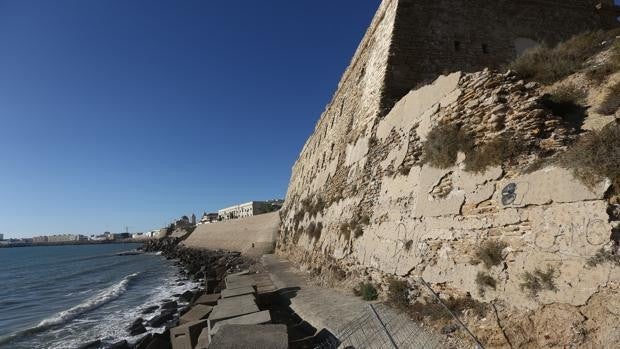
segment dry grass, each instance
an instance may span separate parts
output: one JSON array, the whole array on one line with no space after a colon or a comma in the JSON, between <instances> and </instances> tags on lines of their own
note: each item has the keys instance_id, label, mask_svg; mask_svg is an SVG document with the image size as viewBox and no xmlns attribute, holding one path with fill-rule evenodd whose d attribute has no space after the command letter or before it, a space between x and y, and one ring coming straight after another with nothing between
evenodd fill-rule
<instances>
[{"instance_id":1,"label":"dry grass","mask_svg":"<svg viewBox=\"0 0 620 349\"><path fill-rule=\"evenodd\" d=\"M615 38L618 30L606 31L599 30L585 33L576 36L552 48L543 45L543 46L531 50L522 55L509 65L510 69L515 71L523 78L537 81L548 84L558 81L580 70L587 59L604 49L606 45L602 43Z\"/></svg>"},{"instance_id":2,"label":"dry grass","mask_svg":"<svg viewBox=\"0 0 620 349\"><path fill-rule=\"evenodd\" d=\"M619 71L620 71L620 43L618 40L614 40L613 44L609 52L609 56L606 61L602 64L598 66L593 67L586 71L586 76L590 79L596 82L601 83L607 78L611 75Z\"/></svg>"},{"instance_id":3,"label":"dry grass","mask_svg":"<svg viewBox=\"0 0 620 349\"><path fill-rule=\"evenodd\" d=\"M434 167L443 169L451 167L455 164L459 150L468 149L473 147L471 139L461 129L454 125L450 124L441 124L431 129L423 146L423 162L429 164Z\"/></svg>"},{"instance_id":4,"label":"dry grass","mask_svg":"<svg viewBox=\"0 0 620 349\"><path fill-rule=\"evenodd\" d=\"M509 160L513 159L525 152L526 148L524 144L515 137L513 133L507 132L486 143L468 149L464 149L466 155L465 164L465 170L470 172L479 173L486 171L489 167L498 166Z\"/></svg>"},{"instance_id":5,"label":"dry grass","mask_svg":"<svg viewBox=\"0 0 620 349\"><path fill-rule=\"evenodd\" d=\"M544 272L537 268L532 272L525 272L522 276L523 281L520 285L521 290L527 290L532 297L536 297L540 291L545 290L553 291L557 291L557 286L555 285L556 271L554 268L548 266L547 271Z\"/></svg>"},{"instance_id":6,"label":"dry grass","mask_svg":"<svg viewBox=\"0 0 620 349\"><path fill-rule=\"evenodd\" d=\"M610 178L616 191L620 190L620 122L612 122L601 130L596 132L592 131L585 134L564 153L560 155L558 161L559 165L567 169L571 169L576 178L580 179L586 185L593 187L597 184L604 178Z\"/></svg>"},{"instance_id":7,"label":"dry grass","mask_svg":"<svg viewBox=\"0 0 620 349\"><path fill-rule=\"evenodd\" d=\"M398 280L394 278L388 279L388 289L387 300L390 305L398 309L406 309L409 305L409 287L407 281L403 280Z\"/></svg>"},{"instance_id":8,"label":"dry grass","mask_svg":"<svg viewBox=\"0 0 620 349\"><path fill-rule=\"evenodd\" d=\"M620 107L620 81L614 84L608 88L607 87L606 94L604 99L598 108L597 112L604 115L613 115Z\"/></svg>"},{"instance_id":9,"label":"dry grass","mask_svg":"<svg viewBox=\"0 0 620 349\"><path fill-rule=\"evenodd\" d=\"M409 307L409 313L415 320L420 321L427 317L434 321L444 319L452 320L452 315L440 304L434 301L430 301L425 303L416 302ZM443 302L457 317L461 315L467 310L468 310L479 318L484 317L487 311L487 305L468 296L456 298L451 297Z\"/></svg>"},{"instance_id":10,"label":"dry grass","mask_svg":"<svg viewBox=\"0 0 620 349\"><path fill-rule=\"evenodd\" d=\"M615 254L610 251L600 248L594 256L590 257L587 261L587 265L591 267L595 267L600 264L611 263L617 265L615 266L620 266L620 255Z\"/></svg>"},{"instance_id":11,"label":"dry grass","mask_svg":"<svg viewBox=\"0 0 620 349\"><path fill-rule=\"evenodd\" d=\"M478 287L479 293L484 296L485 289L488 287L495 289L496 289L496 281L493 277L486 273L482 272L478 272L477 276L476 277L476 283Z\"/></svg>"},{"instance_id":12,"label":"dry grass","mask_svg":"<svg viewBox=\"0 0 620 349\"><path fill-rule=\"evenodd\" d=\"M423 162L429 164L434 167L444 169L454 166L459 151L464 153L466 157L464 162L466 171L477 173L483 172L490 167L500 165L517 157L527 152L527 147L513 132L506 132L488 142L477 145L474 145L473 141L474 137L456 126L446 125L439 125L431 130L423 147L424 154L423 158Z\"/></svg>"},{"instance_id":13,"label":"dry grass","mask_svg":"<svg viewBox=\"0 0 620 349\"><path fill-rule=\"evenodd\" d=\"M550 93L549 101L550 100L558 104L569 103L580 105L586 100L587 95L584 90L579 87L573 83L564 83L555 87Z\"/></svg>"},{"instance_id":14,"label":"dry grass","mask_svg":"<svg viewBox=\"0 0 620 349\"><path fill-rule=\"evenodd\" d=\"M494 240L490 240L479 246L475 252L473 261L475 264L482 262L487 269L500 264L503 262L502 252L508 245L503 242Z\"/></svg>"},{"instance_id":15,"label":"dry grass","mask_svg":"<svg viewBox=\"0 0 620 349\"><path fill-rule=\"evenodd\" d=\"M376 288L372 283L366 282L368 283L360 283L359 288L359 294L362 298L363 299L367 301L372 301L377 299L378 297L378 293Z\"/></svg>"}]
</instances>

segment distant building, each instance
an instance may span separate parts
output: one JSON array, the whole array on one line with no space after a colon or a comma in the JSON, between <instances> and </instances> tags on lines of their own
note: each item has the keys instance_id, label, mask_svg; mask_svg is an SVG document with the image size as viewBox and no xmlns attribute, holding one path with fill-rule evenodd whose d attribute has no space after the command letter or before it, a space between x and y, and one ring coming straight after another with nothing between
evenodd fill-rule
<instances>
[{"instance_id":1,"label":"distant building","mask_svg":"<svg viewBox=\"0 0 620 349\"><path fill-rule=\"evenodd\" d=\"M34 243L47 243L48 241L48 237L46 236L36 236L38 237L34 237L33 240Z\"/></svg>"},{"instance_id":2,"label":"distant building","mask_svg":"<svg viewBox=\"0 0 620 349\"><path fill-rule=\"evenodd\" d=\"M219 217L219 214L217 213L206 213L206 211L203 215L203 216L198 224L203 224L212 223L218 221Z\"/></svg>"},{"instance_id":3,"label":"distant building","mask_svg":"<svg viewBox=\"0 0 620 349\"><path fill-rule=\"evenodd\" d=\"M132 238L132 235L130 233L114 233L116 234L112 234L115 241L116 240L128 239Z\"/></svg>"},{"instance_id":4,"label":"distant building","mask_svg":"<svg viewBox=\"0 0 620 349\"><path fill-rule=\"evenodd\" d=\"M192 225L196 225L196 218L195 214L192 214L191 219L191 221Z\"/></svg>"},{"instance_id":5,"label":"distant building","mask_svg":"<svg viewBox=\"0 0 620 349\"><path fill-rule=\"evenodd\" d=\"M0 241L4 240L4 235L2 234L0 234Z\"/></svg>"},{"instance_id":6,"label":"distant building","mask_svg":"<svg viewBox=\"0 0 620 349\"><path fill-rule=\"evenodd\" d=\"M282 206L283 200L272 200L268 201L253 201L246 203L225 208L218 211L218 215L220 220L227 220L248 217L258 215L275 211L279 210Z\"/></svg>"}]
</instances>

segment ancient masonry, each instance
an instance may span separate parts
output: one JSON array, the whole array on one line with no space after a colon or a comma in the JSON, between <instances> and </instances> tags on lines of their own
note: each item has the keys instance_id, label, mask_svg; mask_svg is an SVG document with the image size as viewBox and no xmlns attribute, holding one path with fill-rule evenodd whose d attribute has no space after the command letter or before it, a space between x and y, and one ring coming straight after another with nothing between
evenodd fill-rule
<instances>
[{"instance_id":1,"label":"ancient masonry","mask_svg":"<svg viewBox=\"0 0 620 349\"><path fill-rule=\"evenodd\" d=\"M535 83L526 84L510 73L500 74L483 68L500 67L527 48L541 43L554 44L586 30L615 26L618 10L611 1L566 0L502 0L454 1L384 0L339 84L338 88L293 167L279 234L278 251L320 273L329 269L339 270L342 275L378 275L419 276L443 290L470 294L483 302L500 302L508 309L518 309L509 317L499 308L499 317L506 323L515 322L515 333L505 333L514 343L531 341L529 332L558 316L569 322L597 328L591 336L601 343L619 337L617 324L620 320L620 301L611 299L618 290L620 271L607 264L589 268L584 262L609 241L614 224L607 211L609 202L603 197L610 184L604 181L593 189L583 185L564 169L547 167L524 175L512 170L533 162L537 152L552 152L564 146L575 130L541 106L541 93ZM421 164L422 144L432 127L440 122L456 122L475 133L476 143L507 132L517 132L534 152L509 164L479 173L464 172L462 155L454 168L440 170ZM543 291L535 298L520 289L521 275L537 268L557 270L556 291ZM472 251L487 240L500 240L510 246L503 251L505 263L488 269L472 263ZM481 293L474 280L481 270L497 280L497 287ZM571 337L573 329L565 326L553 329L550 339ZM526 311L538 309L538 318L527 318Z\"/></svg>"}]
</instances>

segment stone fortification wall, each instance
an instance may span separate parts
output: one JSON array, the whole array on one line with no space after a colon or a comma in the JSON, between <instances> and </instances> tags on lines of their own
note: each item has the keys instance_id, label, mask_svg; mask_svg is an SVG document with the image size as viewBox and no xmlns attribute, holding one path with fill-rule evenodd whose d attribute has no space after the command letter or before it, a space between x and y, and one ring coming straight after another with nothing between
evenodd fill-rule
<instances>
[{"instance_id":1,"label":"stone fortification wall","mask_svg":"<svg viewBox=\"0 0 620 349\"><path fill-rule=\"evenodd\" d=\"M440 73L458 71L477 71L486 67L495 68L513 59L524 44L534 43L553 45L573 35L595 28L608 27L615 19L614 9L610 1L605 2L589 0L523 0L519 1L495 0L474 0L462 1L440 0L434 1L400 0L398 6L385 91L386 105L391 106L421 81L433 81Z\"/></svg>"},{"instance_id":2,"label":"stone fortification wall","mask_svg":"<svg viewBox=\"0 0 620 349\"><path fill-rule=\"evenodd\" d=\"M588 29L604 27L614 20L615 9L611 1L577 0L573 1L553 0L501 1L494 0L474 1L443 1L384 0L343 76L331 101L317 123L314 132L305 144L292 170L291 187L304 187L307 193L322 190L332 197L343 197L344 183L348 174L342 168L351 164L345 162L345 155L365 145L353 143L363 135L367 136L371 133L377 116L385 116L394 104L413 88L434 79L444 72L477 70L486 67L497 67L515 57L518 50L533 44L544 43L552 44ZM305 193L288 189L288 201Z\"/></svg>"},{"instance_id":3,"label":"stone fortification wall","mask_svg":"<svg viewBox=\"0 0 620 349\"><path fill-rule=\"evenodd\" d=\"M610 314L599 306L609 300L613 307L611 314L620 314L618 303L612 300L620 282L620 272L612 263L590 267L586 261L609 243L614 224L608 212L610 205L605 196L610 184L602 182L591 188L576 180L568 170L551 166L528 172L519 172L539 156L561 150L574 136L575 130L545 107L538 85L526 84L510 73L500 74L486 70L474 74L453 73L408 94L383 118L377 117L367 131L347 146L341 171L347 174L345 181L333 183L329 175L322 186L308 186L292 181L282 219L277 251L301 263L319 274L335 270L338 277L371 278L380 283L389 274L407 278L421 277L447 294L468 294L479 301L496 304L498 317L518 330L508 336L515 342L531 341L531 332L535 326L525 314L533 309L543 313L542 318L559 316L555 305L562 304L562 315L578 327L596 332L603 344L617 333L615 325L599 327ZM475 143L487 143L503 134L517 134L515 141L528 146L529 151L505 164L477 173L465 171L463 153L454 167L439 170L421 162L422 145L431 129L441 123L457 123L473 134ZM534 296L522 286L525 273L553 270L555 290L542 290ZM476 261L476 250L490 241L506 244L502 251L502 263L489 268ZM496 282L495 287L482 290L476 280L479 273L485 273ZM562 322L548 341L573 339ZM503 339L484 338L488 344L501 344ZM343 196L333 196L332 192L341 192ZM328 189L342 184L339 190Z\"/></svg>"},{"instance_id":4,"label":"stone fortification wall","mask_svg":"<svg viewBox=\"0 0 620 349\"><path fill-rule=\"evenodd\" d=\"M358 134L365 126L380 110L382 93L396 11L397 1L383 1L370 27L364 37L354 56L350 65L345 72L331 101L322 115L314 130L314 135L308 139L304 146L299 159L295 164L292 171L292 180L301 183L311 184L313 178L318 175L321 180L325 179L327 173L334 175L343 160L342 154L345 150L345 143L332 141L338 139L347 139L352 135ZM340 178L346 174L340 173Z\"/></svg>"},{"instance_id":5,"label":"stone fortification wall","mask_svg":"<svg viewBox=\"0 0 620 349\"><path fill-rule=\"evenodd\" d=\"M609 1L490 1L442 1L384 0L334 96L295 163L283 209L277 250L320 274L330 273L341 279L373 278L378 283L390 274L407 278L422 277L447 294L469 294L479 301L495 304L498 321L518 329L494 343L511 338L514 345L534 340L563 342L583 329L592 331L590 337L602 344L618 331L614 321L620 321L620 302L607 302L618 288L620 276L610 263L591 268L585 261L610 242L612 223L605 196L609 183L600 183L594 188L585 187L564 169L549 166L527 174L517 171L533 163L542 154L553 154L575 138L575 130L546 108L538 85L525 83L512 75L488 71L467 73L485 66L498 66L512 58L527 45L544 42L551 44L585 30L611 25L615 9ZM457 124L471 134L478 145L508 134L518 135L514 141L527 147L530 151L500 166L475 174L464 170L464 154L453 168L438 170L422 163L422 147L431 129L441 123ZM553 270L557 291L542 291L534 297L522 289L523 276L537 270ZM491 240L508 246L502 250L502 264L488 269L474 262L476 249ZM577 327L553 327L549 335L539 333L547 319L560 316ZM481 293L476 280L478 273L487 273L497 284ZM528 311L537 310L538 318L529 318ZM463 71L438 77L442 72ZM613 308L601 308L604 302Z\"/></svg>"},{"instance_id":6,"label":"stone fortification wall","mask_svg":"<svg viewBox=\"0 0 620 349\"><path fill-rule=\"evenodd\" d=\"M220 249L224 250L241 252L245 256L257 257L263 254L273 252L276 237L280 221L278 212L275 212L256 216L214 223L198 225L194 231L182 244L187 247L191 248L215 250Z\"/></svg>"}]
</instances>

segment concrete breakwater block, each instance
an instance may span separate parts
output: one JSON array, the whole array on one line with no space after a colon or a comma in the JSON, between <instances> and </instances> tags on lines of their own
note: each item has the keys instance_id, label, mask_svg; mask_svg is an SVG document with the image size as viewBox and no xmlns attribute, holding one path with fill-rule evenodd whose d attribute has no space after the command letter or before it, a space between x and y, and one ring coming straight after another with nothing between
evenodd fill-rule
<instances>
[{"instance_id":1,"label":"concrete breakwater block","mask_svg":"<svg viewBox=\"0 0 620 349\"><path fill-rule=\"evenodd\" d=\"M198 304L213 306L217 304L217 302L221 295L218 293L214 293L216 294L204 294L197 299L195 303Z\"/></svg>"},{"instance_id":2,"label":"concrete breakwater block","mask_svg":"<svg viewBox=\"0 0 620 349\"><path fill-rule=\"evenodd\" d=\"M215 324L212 329L209 330L209 338L212 338L219 330L219 329L225 325L253 325L266 324L271 322L271 318L270 313L268 310L258 312L221 321Z\"/></svg>"},{"instance_id":3,"label":"concrete breakwater block","mask_svg":"<svg viewBox=\"0 0 620 349\"><path fill-rule=\"evenodd\" d=\"M257 282L253 276L239 276L241 277L236 277L231 279L227 278L225 284L226 284L226 288L230 288L251 287L255 287Z\"/></svg>"},{"instance_id":4,"label":"concrete breakwater block","mask_svg":"<svg viewBox=\"0 0 620 349\"><path fill-rule=\"evenodd\" d=\"M180 317L180 324L184 324L201 320L207 317L211 312L213 308L212 306L198 304L190 309L187 313Z\"/></svg>"},{"instance_id":5,"label":"concrete breakwater block","mask_svg":"<svg viewBox=\"0 0 620 349\"><path fill-rule=\"evenodd\" d=\"M255 302L255 299L253 295L246 295L232 298L220 299L208 319L210 329L219 321L258 312L259 309Z\"/></svg>"},{"instance_id":6,"label":"concrete breakwater block","mask_svg":"<svg viewBox=\"0 0 620 349\"><path fill-rule=\"evenodd\" d=\"M210 337L209 335L210 333L208 328L204 328L200 334L196 345L194 349L206 349L209 347Z\"/></svg>"},{"instance_id":7,"label":"concrete breakwater block","mask_svg":"<svg viewBox=\"0 0 620 349\"><path fill-rule=\"evenodd\" d=\"M192 349L196 346L199 336L202 331L207 325L207 320L201 320L187 323L176 327L170 330L170 340L172 345L172 349Z\"/></svg>"},{"instance_id":8,"label":"concrete breakwater block","mask_svg":"<svg viewBox=\"0 0 620 349\"><path fill-rule=\"evenodd\" d=\"M229 298L241 296L255 293L255 289L253 287L247 286L245 287L236 288L230 289L226 289L221 292L222 299L223 298Z\"/></svg>"},{"instance_id":9,"label":"concrete breakwater block","mask_svg":"<svg viewBox=\"0 0 620 349\"><path fill-rule=\"evenodd\" d=\"M208 349L235 349L239 348L250 349L263 349L267 348L274 349L288 349L288 337L285 325L233 325L229 324L222 327L214 337Z\"/></svg>"}]
</instances>

